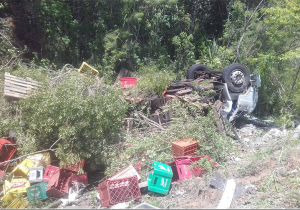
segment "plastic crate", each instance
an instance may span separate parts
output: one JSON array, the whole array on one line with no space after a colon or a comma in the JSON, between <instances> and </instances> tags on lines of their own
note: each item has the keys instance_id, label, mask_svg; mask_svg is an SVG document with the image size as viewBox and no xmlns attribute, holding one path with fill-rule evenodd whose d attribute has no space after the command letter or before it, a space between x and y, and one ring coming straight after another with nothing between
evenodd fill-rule
<instances>
[{"instance_id":1,"label":"plastic crate","mask_svg":"<svg viewBox=\"0 0 300 210\"><path fill-rule=\"evenodd\" d=\"M10 209L25 209L28 204L28 202L22 197L17 197L17 198L13 200L7 208Z\"/></svg>"},{"instance_id":2,"label":"plastic crate","mask_svg":"<svg viewBox=\"0 0 300 210\"><path fill-rule=\"evenodd\" d=\"M184 159L180 160L176 160L175 162L178 174L179 180L181 180L188 179L192 177L192 172L188 167L190 166L191 162L191 160L189 159Z\"/></svg>"},{"instance_id":3,"label":"plastic crate","mask_svg":"<svg viewBox=\"0 0 300 210\"><path fill-rule=\"evenodd\" d=\"M29 168L33 167L35 164L32 160L26 159L24 160L16 166L12 172L15 176L28 177L29 175Z\"/></svg>"},{"instance_id":4,"label":"plastic crate","mask_svg":"<svg viewBox=\"0 0 300 210\"><path fill-rule=\"evenodd\" d=\"M74 174L70 177L68 182L72 185L72 182L80 182L86 185L88 184L88 181L87 174L85 171L85 173L80 175Z\"/></svg>"},{"instance_id":5,"label":"plastic crate","mask_svg":"<svg viewBox=\"0 0 300 210\"><path fill-rule=\"evenodd\" d=\"M62 167L62 169L64 169L75 172L78 172L80 168L83 169L85 162L84 158L83 160L82 158L80 162L76 162L75 164L71 165L70 164L65 167Z\"/></svg>"},{"instance_id":6,"label":"plastic crate","mask_svg":"<svg viewBox=\"0 0 300 210\"><path fill-rule=\"evenodd\" d=\"M33 167L42 166L50 165L51 163L51 156L49 152L44 152L46 153L40 153L28 156L27 155L27 159L29 159L33 161L35 163Z\"/></svg>"},{"instance_id":7,"label":"plastic crate","mask_svg":"<svg viewBox=\"0 0 300 210\"><path fill-rule=\"evenodd\" d=\"M29 182L32 183L38 183L43 181L44 169L45 168L41 166L39 167L35 167L29 168Z\"/></svg>"},{"instance_id":8,"label":"plastic crate","mask_svg":"<svg viewBox=\"0 0 300 210\"><path fill-rule=\"evenodd\" d=\"M140 199L141 197L140 189L139 188L137 176L136 175L131 177L120 179L111 180L107 180L99 184L98 187L102 207L105 207L116 204L129 201L134 198L135 199Z\"/></svg>"},{"instance_id":9,"label":"plastic crate","mask_svg":"<svg viewBox=\"0 0 300 210\"><path fill-rule=\"evenodd\" d=\"M84 73L91 74L97 76L98 76L99 73L98 70L97 70L85 62L83 62L78 71L80 73Z\"/></svg>"},{"instance_id":10,"label":"plastic crate","mask_svg":"<svg viewBox=\"0 0 300 210\"><path fill-rule=\"evenodd\" d=\"M170 166L172 170L173 173L172 182L176 182L179 181L179 176L177 171L177 167L176 166L175 161L171 161L173 162L166 162L166 164Z\"/></svg>"},{"instance_id":11,"label":"plastic crate","mask_svg":"<svg viewBox=\"0 0 300 210\"><path fill-rule=\"evenodd\" d=\"M48 181L54 172L55 171L59 169L59 167L48 165L47 165L44 173L43 180L44 181Z\"/></svg>"},{"instance_id":12,"label":"plastic crate","mask_svg":"<svg viewBox=\"0 0 300 210\"><path fill-rule=\"evenodd\" d=\"M29 181L25 178L15 178L10 181L6 180L5 181L3 187L3 189L4 195L9 192L20 193L26 193L26 188L30 187L30 185Z\"/></svg>"},{"instance_id":13,"label":"plastic crate","mask_svg":"<svg viewBox=\"0 0 300 210\"><path fill-rule=\"evenodd\" d=\"M121 84L121 88L131 88L137 85L137 78L135 77L122 77L124 78L120 78Z\"/></svg>"},{"instance_id":14,"label":"plastic crate","mask_svg":"<svg viewBox=\"0 0 300 210\"><path fill-rule=\"evenodd\" d=\"M13 192L9 192L7 193L1 198L2 206L3 207L5 208L7 206L17 197L17 193Z\"/></svg>"},{"instance_id":15,"label":"plastic crate","mask_svg":"<svg viewBox=\"0 0 300 210\"><path fill-rule=\"evenodd\" d=\"M174 158L182 156L195 156L195 151L197 150L198 144L196 140L191 141L191 139L185 138L186 139L182 139L172 142L172 154Z\"/></svg>"},{"instance_id":16,"label":"plastic crate","mask_svg":"<svg viewBox=\"0 0 300 210\"><path fill-rule=\"evenodd\" d=\"M153 162L152 166L154 167L154 172L150 173L148 177L148 190L154 192L155 192L166 195L168 194L171 184L172 179L173 177L173 173L172 168L168 165L161 163L157 162Z\"/></svg>"},{"instance_id":17,"label":"plastic crate","mask_svg":"<svg viewBox=\"0 0 300 210\"><path fill-rule=\"evenodd\" d=\"M141 180L141 178L137 171L135 169L132 165L130 165L113 176L109 178L111 180L124 178L131 177L135 175L136 175L139 181Z\"/></svg>"},{"instance_id":18,"label":"plastic crate","mask_svg":"<svg viewBox=\"0 0 300 210\"><path fill-rule=\"evenodd\" d=\"M27 195L29 202L32 202L38 200L43 200L48 198L47 193L46 195L46 190L48 183L48 181L44 182L42 182L38 184L36 184L26 189L27 191Z\"/></svg>"},{"instance_id":19,"label":"plastic crate","mask_svg":"<svg viewBox=\"0 0 300 210\"><path fill-rule=\"evenodd\" d=\"M0 139L0 163L3 162L10 160L15 152L16 152L17 148L15 145L13 145L11 141L4 139ZM1 166L5 166L8 164L6 163L5 163Z\"/></svg>"},{"instance_id":20,"label":"plastic crate","mask_svg":"<svg viewBox=\"0 0 300 210\"><path fill-rule=\"evenodd\" d=\"M205 169L203 167L201 168L198 166L196 166L191 169L191 170L193 174L195 177L199 177L203 175L205 173ZM212 159L206 155L202 156L192 157L190 158L191 164L194 162L198 161L203 158L207 158L207 161L209 161ZM213 167L215 165L217 165L217 162L214 161L214 165L211 166Z\"/></svg>"},{"instance_id":21,"label":"plastic crate","mask_svg":"<svg viewBox=\"0 0 300 210\"><path fill-rule=\"evenodd\" d=\"M69 193L69 188L68 183L69 185L69 179L73 174L72 172L68 172L62 169L58 169L60 170L56 170L50 178L46 189L46 193L52 195L53 197L60 198Z\"/></svg>"},{"instance_id":22,"label":"plastic crate","mask_svg":"<svg viewBox=\"0 0 300 210\"><path fill-rule=\"evenodd\" d=\"M2 178L5 174L5 172L4 171L0 170L0 178Z\"/></svg>"}]
</instances>

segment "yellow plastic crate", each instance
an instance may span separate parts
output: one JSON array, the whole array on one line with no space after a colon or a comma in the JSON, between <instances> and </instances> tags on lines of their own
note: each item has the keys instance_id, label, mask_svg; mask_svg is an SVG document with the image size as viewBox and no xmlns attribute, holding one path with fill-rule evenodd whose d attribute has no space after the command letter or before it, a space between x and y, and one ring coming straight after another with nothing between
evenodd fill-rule
<instances>
[{"instance_id":1,"label":"yellow plastic crate","mask_svg":"<svg viewBox=\"0 0 300 210\"><path fill-rule=\"evenodd\" d=\"M6 208L11 209L25 209L28 204L28 200L27 202L23 197L18 197Z\"/></svg>"},{"instance_id":2,"label":"yellow plastic crate","mask_svg":"<svg viewBox=\"0 0 300 210\"><path fill-rule=\"evenodd\" d=\"M80 73L86 73L91 74L97 76L98 76L99 73L98 70L97 70L85 62L84 61L78 71Z\"/></svg>"},{"instance_id":3,"label":"yellow plastic crate","mask_svg":"<svg viewBox=\"0 0 300 210\"><path fill-rule=\"evenodd\" d=\"M32 167L34 167L35 163L35 162L29 159L26 159L20 163L16 166L12 172L15 176L28 177L29 175L29 171L28 169Z\"/></svg>"},{"instance_id":4,"label":"yellow plastic crate","mask_svg":"<svg viewBox=\"0 0 300 210\"><path fill-rule=\"evenodd\" d=\"M44 152L46 153L40 153L28 156L27 155L27 159L32 160L34 162L34 166L32 167L42 166L51 165L51 157L49 152Z\"/></svg>"},{"instance_id":5,"label":"yellow plastic crate","mask_svg":"<svg viewBox=\"0 0 300 210\"><path fill-rule=\"evenodd\" d=\"M4 194L5 196L8 192L17 193L27 193L26 189L29 187L30 187L30 185L29 181L25 178L15 178L10 181L6 180L5 181L3 187Z\"/></svg>"},{"instance_id":6,"label":"yellow plastic crate","mask_svg":"<svg viewBox=\"0 0 300 210\"><path fill-rule=\"evenodd\" d=\"M14 201L15 198L16 200L17 194L18 193L13 192L9 192L6 194L1 198L2 206L4 208L10 204Z\"/></svg>"}]
</instances>

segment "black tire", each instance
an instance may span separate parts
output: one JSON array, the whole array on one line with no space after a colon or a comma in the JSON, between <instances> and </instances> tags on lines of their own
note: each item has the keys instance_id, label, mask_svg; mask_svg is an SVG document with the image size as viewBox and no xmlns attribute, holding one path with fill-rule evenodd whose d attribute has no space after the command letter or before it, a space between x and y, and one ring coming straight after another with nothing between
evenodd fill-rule
<instances>
[{"instance_id":1,"label":"black tire","mask_svg":"<svg viewBox=\"0 0 300 210\"><path fill-rule=\"evenodd\" d=\"M222 77L222 81L225 83L227 83L228 88L230 91L239 93L242 92L247 89L248 86L250 82L250 72L247 68L247 67L241 64L235 63L228 66L223 70Z\"/></svg>"},{"instance_id":2,"label":"black tire","mask_svg":"<svg viewBox=\"0 0 300 210\"><path fill-rule=\"evenodd\" d=\"M205 66L207 65L201 64L196 64L192 66L188 69L187 74L187 79L195 79L197 78L195 73L197 72L195 71L210 71L209 67Z\"/></svg>"}]
</instances>

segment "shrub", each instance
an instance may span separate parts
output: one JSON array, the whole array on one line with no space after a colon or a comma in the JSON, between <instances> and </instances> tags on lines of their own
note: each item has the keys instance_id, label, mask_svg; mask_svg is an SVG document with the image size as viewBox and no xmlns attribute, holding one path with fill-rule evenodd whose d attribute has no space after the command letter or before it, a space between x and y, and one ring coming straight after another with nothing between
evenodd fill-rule
<instances>
[{"instance_id":1,"label":"shrub","mask_svg":"<svg viewBox=\"0 0 300 210\"><path fill-rule=\"evenodd\" d=\"M95 85L95 79L90 78L76 72L71 72L60 78L56 78L57 80L54 86L46 86L25 100L21 100L18 104L18 116L14 119L17 123L15 128L18 134L18 147L21 153L27 153L49 148L56 140L60 139L57 144L56 155L63 163L68 163L73 162L74 158L83 158L93 160L93 168L103 163L101 154L106 146L117 141L119 137L119 133L128 107L119 90L97 83Z\"/></svg>"}]
</instances>

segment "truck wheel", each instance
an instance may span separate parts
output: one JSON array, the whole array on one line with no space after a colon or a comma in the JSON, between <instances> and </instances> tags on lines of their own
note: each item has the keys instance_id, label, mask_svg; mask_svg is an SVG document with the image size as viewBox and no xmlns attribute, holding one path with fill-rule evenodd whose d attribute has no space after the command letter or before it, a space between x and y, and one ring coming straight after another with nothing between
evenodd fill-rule
<instances>
[{"instance_id":1,"label":"truck wheel","mask_svg":"<svg viewBox=\"0 0 300 210\"><path fill-rule=\"evenodd\" d=\"M247 67L241 64L235 63L226 67L223 71L222 75L222 79L224 83L227 83L228 89L233 92L238 92L236 93L242 92L246 89L249 84L250 80L250 72L247 68Z\"/></svg>"},{"instance_id":2,"label":"truck wheel","mask_svg":"<svg viewBox=\"0 0 300 210\"><path fill-rule=\"evenodd\" d=\"M207 65L201 64L196 64L192 66L188 69L187 74L187 79L197 79L197 75L196 72L199 71L210 71L209 67L205 66Z\"/></svg>"}]
</instances>

